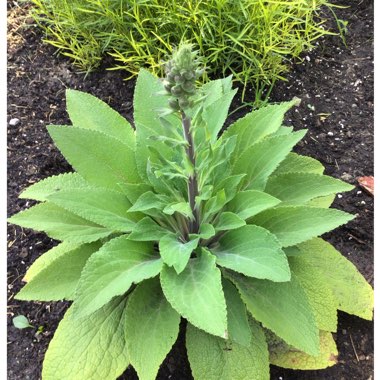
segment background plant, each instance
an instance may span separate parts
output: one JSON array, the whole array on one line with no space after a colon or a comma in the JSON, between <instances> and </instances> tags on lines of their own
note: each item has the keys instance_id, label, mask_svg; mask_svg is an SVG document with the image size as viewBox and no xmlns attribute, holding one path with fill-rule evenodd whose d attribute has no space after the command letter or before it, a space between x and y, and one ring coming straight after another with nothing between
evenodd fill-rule
<instances>
[{"instance_id":1,"label":"background plant","mask_svg":"<svg viewBox=\"0 0 380 380\"><path fill-rule=\"evenodd\" d=\"M74 60L74 64L86 72L97 66L106 53L115 58L112 69L126 69L132 76L137 75L141 67L147 67L156 74L162 75L162 61L182 39L196 43L209 69L209 76L223 77L233 73L235 80L241 82L244 86L249 82L254 88L256 101L267 98L276 80L284 80L291 59L300 57L301 53L313 48L317 39L326 34L331 34L325 26L326 16L322 16L322 10L333 10L334 5L325 0L306 1L302 0L283 1L275 0L250 0L228 1L223 0L201 1L186 0L181 2L170 0L139 1L101 0L32 0L34 6L33 15L46 34L45 41L57 47L61 52ZM342 25L339 19L338 27Z\"/></svg>"},{"instance_id":2,"label":"background plant","mask_svg":"<svg viewBox=\"0 0 380 380\"><path fill-rule=\"evenodd\" d=\"M352 215L329 208L335 193L350 190L352 186L323 174L324 168L318 161L292 153L292 148L306 133L282 126L283 115L296 101L267 106L238 120L219 136L235 93L230 78L209 82L196 90L194 83L200 73L189 45L184 45L185 56L176 52L168 65L164 83L143 69L139 75L134 96L135 133L125 119L96 98L77 91L67 91L67 107L73 126L48 126L51 137L76 171L48 178L26 189L20 197L41 201L37 205L12 217L10 221L25 227L44 231L61 243L38 259L24 276L27 284L15 298L44 301L67 299L73 302L54 335L44 360L43 379L57 379L57 370L63 379L114 379L131 363L141 379L154 379L160 365L176 340L181 316L187 320L186 345L193 374L196 379L269 378L269 363L289 368L306 369L324 368L335 364L337 352L332 333L337 329L337 309L368 319L372 319L373 297L372 289L349 261L318 236L352 219Z\"/></svg>"}]
</instances>

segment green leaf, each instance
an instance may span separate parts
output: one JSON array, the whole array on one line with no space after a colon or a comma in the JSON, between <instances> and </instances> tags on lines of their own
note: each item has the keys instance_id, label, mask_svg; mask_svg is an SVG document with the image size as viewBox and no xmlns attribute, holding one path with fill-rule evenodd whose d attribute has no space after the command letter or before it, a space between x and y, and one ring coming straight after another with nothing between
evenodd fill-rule
<instances>
[{"instance_id":1,"label":"green leaf","mask_svg":"<svg viewBox=\"0 0 380 380\"><path fill-rule=\"evenodd\" d=\"M84 267L89 258L101 247L101 243L86 244L70 250L64 251L47 265L31 278L28 282L15 297L16 299L23 300L54 301L58 301L64 299L69 300L73 299L74 293Z\"/></svg>"},{"instance_id":2,"label":"green leaf","mask_svg":"<svg viewBox=\"0 0 380 380\"><path fill-rule=\"evenodd\" d=\"M16 224L22 227L30 228L39 231L45 231L49 237L59 240L65 240L72 243L89 243L106 237L113 233L114 231L91 222L61 208L52 204L47 203L43 203L32 207L15 215L7 220L11 223Z\"/></svg>"},{"instance_id":3,"label":"green leaf","mask_svg":"<svg viewBox=\"0 0 380 380\"><path fill-rule=\"evenodd\" d=\"M303 267L307 270L314 273L328 285L335 297L338 309L350 314L356 315L363 319L372 320L372 313L374 302L373 289L366 281L362 275L358 272L355 266L340 253L330 244L318 238L305 242L298 246L302 253L302 255L292 258L292 263Z\"/></svg>"},{"instance_id":4,"label":"green leaf","mask_svg":"<svg viewBox=\"0 0 380 380\"><path fill-rule=\"evenodd\" d=\"M210 224L201 224L199 233L199 237L203 239L208 239L214 236L215 236L216 233L214 227Z\"/></svg>"},{"instance_id":5,"label":"green leaf","mask_svg":"<svg viewBox=\"0 0 380 380\"><path fill-rule=\"evenodd\" d=\"M267 179L273 172L279 164L288 154L294 146L297 143L303 138L306 133L306 130L303 130L283 136L269 137L252 145L243 153L238 157L233 168L233 174L248 174L243 180L244 187L248 189L264 190Z\"/></svg>"},{"instance_id":6,"label":"green leaf","mask_svg":"<svg viewBox=\"0 0 380 380\"><path fill-rule=\"evenodd\" d=\"M69 251L73 250L78 247L78 244L74 244L65 242L62 242L56 246L46 252L37 258L29 268L24 276L23 281L28 282L34 278L40 272L47 267L56 259L60 257L65 254Z\"/></svg>"},{"instance_id":7,"label":"green leaf","mask_svg":"<svg viewBox=\"0 0 380 380\"><path fill-rule=\"evenodd\" d=\"M50 135L59 149L67 160L80 175L90 183L103 187L119 190L118 183L130 183L141 182L137 172L134 151L119 140L97 131L78 128L50 125L48 129Z\"/></svg>"},{"instance_id":8,"label":"green leaf","mask_svg":"<svg viewBox=\"0 0 380 380\"><path fill-rule=\"evenodd\" d=\"M192 219L194 218L192 210L188 202L178 202L176 203L172 203L166 206L163 211L165 214L172 215L176 212L177 212L186 217Z\"/></svg>"},{"instance_id":9,"label":"green leaf","mask_svg":"<svg viewBox=\"0 0 380 380\"><path fill-rule=\"evenodd\" d=\"M311 356L288 345L278 338L267 339L270 356L270 363L280 367L301 370L314 370L323 369L337 364L338 351L334 340L330 332L320 331L320 354L316 356Z\"/></svg>"},{"instance_id":10,"label":"green leaf","mask_svg":"<svg viewBox=\"0 0 380 380\"><path fill-rule=\"evenodd\" d=\"M131 214L127 214L127 211L131 205L126 196L118 192L108 189L104 189L89 187L85 187L76 189L64 190L48 196L48 201L53 203L83 218L113 230L123 232L128 232L132 230L135 224L136 217Z\"/></svg>"},{"instance_id":11,"label":"green leaf","mask_svg":"<svg viewBox=\"0 0 380 380\"><path fill-rule=\"evenodd\" d=\"M306 293L310 305L316 319L317 327L321 330L332 332L336 332L338 319L337 318L337 306L338 306L332 291L322 275L320 275L319 272L307 265L303 265L303 261L298 260L297 257L290 257L289 260L292 276L296 276L297 279Z\"/></svg>"},{"instance_id":12,"label":"green leaf","mask_svg":"<svg viewBox=\"0 0 380 380\"><path fill-rule=\"evenodd\" d=\"M331 194L331 195L320 197L315 198L307 202L306 205L314 207L325 208L329 208L332 204L333 203L335 198L335 194Z\"/></svg>"},{"instance_id":13,"label":"green leaf","mask_svg":"<svg viewBox=\"0 0 380 380\"><path fill-rule=\"evenodd\" d=\"M229 127L222 137L224 139L237 134L237 140L236 151L239 155L247 150L252 145L256 143L263 138L277 131L280 127L283 121L285 113L297 102L295 101L288 102L284 102L279 104L271 104L254 111L239 119Z\"/></svg>"},{"instance_id":14,"label":"green leaf","mask_svg":"<svg viewBox=\"0 0 380 380\"><path fill-rule=\"evenodd\" d=\"M146 211L152 209L162 210L166 205L167 201L166 197L158 194L153 193L152 191L148 191L140 196L129 210L129 212L138 211Z\"/></svg>"},{"instance_id":15,"label":"green leaf","mask_svg":"<svg viewBox=\"0 0 380 380\"><path fill-rule=\"evenodd\" d=\"M216 184L215 189L215 193L217 193L222 190L224 190L226 199L226 203L232 200L235 196L238 190L239 185L244 177L247 175L245 174L238 174L240 175L235 175L225 178Z\"/></svg>"},{"instance_id":16,"label":"green leaf","mask_svg":"<svg viewBox=\"0 0 380 380\"><path fill-rule=\"evenodd\" d=\"M249 223L262 226L278 237L283 247L292 246L320 235L348 222L356 217L336 209L330 209L302 206L284 206L263 211L249 220Z\"/></svg>"},{"instance_id":17,"label":"green leaf","mask_svg":"<svg viewBox=\"0 0 380 380\"><path fill-rule=\"evenodd\" d=\"M181 128L181 120L172 114L164 117L165 123L160 123L160 109L164 108L168 106L168 97L160 94L164 89L162 81L146 70L141 69L137 78L134 95L134 118L136 129L136 159L138 171L141 177L147 181L148 177L146 172L149 153L147 145L147 139L152 136L168 136L169 131L165 125L170 124L175 128ZM160 152L164 154L172 149L159 142L150 141L152 145L161 147Z\"/></svg>"},{"instance_id":18,"label":"green leaf","mask_svg":"<svg viewBox=\"0 0 380 380\"><path fill-rule=\"evenodd\" d=\"M215 231L220 231L231 230L239 228L245 225L246 224L244 220L236 214L232 212L222 212L219 217L218 220L217 224L215 226Z\"/></svg>"},{"instance_id":19,"label":"green leaf","mask_svg":"<svg viewBox=\"0 0 380 380\"><path fill-rule=\"evenodd\" d=\"M206 333L189 324L187 325L186 340L186 344L190 365L195 380L221 380L244 379L270 380L268 348L263 330L257 323L251 323L252 338L249 347L245 347L234 342L224 340Z\"/></svg>"},{"instance_id":20,"label":"green leaf","mask_svg":"<svg viewBox=\"0 0 380 380\"><path fill-rule=\"evenodd\" d=\"M281 174L290 173L297 173L301 172L308 173L313 173L322 175L325 169L323 165L317 160L307 156L303 156L295 153L291 151L286 157L279 165L273 173L272 176L277 176Z\"/></svg>"},{"instance_id":21,"label":"green leaf","mask_svg":"<svg viewBox=\"0 0 380 380\"><path fill-rule=\"evenodd\" d=\"M352 190L354 187L337 179L327 176L311 173L287 173L276 176L271 176L268 180L267 184L265 188L265 192L270 194L279 199L287 204L302 204L314 198Z\"/></svg>"},{"instance_id":22,"label":"green leaf","mask_svg":"<svg viewBox=\"0 0 380 380\"><path fill-rule=\"evenodd\" d=\"M65 173L56 176L52 176L38 182L30 186L22 192L19 196L19 198L32 199L40 201L46 201L48 196L62 190L74 189L82 187L88 186L87 182L77 173Z\"/></svg>"},{"instance_id":23,"label":"green leaf","mask_svg":"<svg viewBox=\"0 0 380 380\"><path fill-rule=\"evenodd\" d=\"M228 232L220 239L218 248L211 250L216 256L217 264L241 273L247 276L263 279L269 279L277 282L290 281L290 271L285 253L281 250L281 246L275 236L263 228L251 225L247 225L236 230Z\"/></svg>"},{"instance_id":24,"label":"green leaf","mask_svg":"<svg viewBox=\"0 0 380 380\"><path fill-rule=\"evenodd\" d=\"M249 190L243 191L237 193L235 197L227 204L227 209L235 213L241 218L245 220L253 216L266 209L271 208L275 206L281 202L280 200L270 195L260 191L254 190Z\"/></svg>"},{"instance_id":25,"label":"green leaf","mask_svg":"<svg viewBox=\"0 0 380 380\"><path fill-rule=\"evenodd\" d=\"M149 243L130 241L127 235L123 235L108 242L97 252L89 259L83 270L75 293L74 310L75 316L82 317L89 315L100 308L112 299L113 297L121 295L127 292L133 283L138 283L146 279L158 275L162 267L162 261L158 255L153 254L153 245Z\"/></svg>"},{"instance_id":26,"label":"green leaf","mask_svg":"<svg viewBox=\"0 0 380 380\"><path fill-rule=\"evenodd\" d=\"M126 301L123 297L118 297L87 318L79 320L72 315L72 306L66 313L59 325L50 343L44 359L42 374L43 380L56 380L58 372L61 379L70 379L113 380L122 374L129 364L129 360L124 335L124 313Z\"/></svg>"},{"instance_id":27,"label":"green leaf","mask_svg":"<svg viewBox=\"0 0 380 380\"><path fill-rule=\"evenodd\" d=\"M158 279L151 279L145 281L136 288L131 295L126 308L125 329L125 333L131 365L135 368L140 380L155 380L158 371L161 364L175 342L179 331L180 315L174 310L165 298L162 292Z\"/></svg>"},{"instance_id":28,"label":"green leaf","mask_svg":"<svg viewBox=\"0 0 380 380\"><path fill-rule=\"evenodd\" d=\"M208 221L211 216L221 210L226 203L227 203L226 196L224 189L218 191L216 195L211 198L205 203L204 210L203 222Z\"/></svg>"},{"instance_id":29,"label":"green leaf","mask_svg":"<svg viewBox=\"0 0 380 380\"><path fill-rule=\"evenodd\" d=\"M314 316L306 295L302 288L296 279L292 277L291 281L280 283L270 281L244 277L238 274L229 274L228 278L230 278L238 289L249 311L256 320L262 323L263 326L269 329L289 344L311 355L319 355L319 335Z\"/></svg>"},{"instance_id":30,"label":"green leaf","mask_svg":"<svg viewBox=\"0 0 380 380\"><path fill-rule=\"evenodd\" d=\"M240 297L239 293L234 285L230 281L223 279L222 281L224 294L225 296L227 308L227 319L229 339L237 343L246 347L250 346L251 338L251 330L248 321L247 315L246 308L243 302Z\"/></svg>"},{"instance_id":31,"label":"green leaf","mask_svg":"<svg viewBox=\"0 0 380 380\"><path fill-rule=\"evenodd\" d=\"M220 272L215 263L215 257L203 250L201 256L190 260L184 271L179 274L172 268L164 266L160 276L162 288L165 296L176 311L193 324L198 327L211 334L227 338L227 318L226 305L222 288Z\"/></svg>"},{"instance_id":32,"label":"green leaf","mask_svg":"<svg viewBox=\"0 0 380 380\"><path fill-rule=\"evenodd\" d=\"M66 94L67 111L74 126L86 129L96 130L118 139L127 145L130 149L135 150L135 134L129 122L104 102L96 97L84 92L75 90L67 89Z\"/></svg>"},{"instance_id":33,"label":"green leaf","mask_svg":"<svg viewBox=\"0 0 380 380\"><path fill-rule=\"evenodd\" d=\"M28 319L23 315L18 315L12 319L13 326L17 328L18 329L31 328L35 327L34 326L30 324Z\"/></svg>"},{"instance_id":34,"label":"green leaf","mask_svg":"<svg viewBox=\"0 0 380 380\"><path fill-rule=\"evenodd\" d=\"M149 217L145 217L138 222L135 226L132 232L129 236L129 240L142 241L157 241L170 232L156 223L154 220Z\"/></svg>"},{"instance_id":35,"label":"green leaf","mask_svg":"<svg viewBox=\"0 0 380 380\"><path fill-rule=\"evenodd\" d=\"M200 89L200 91L204 97L204 102L202 106L207 107L222 97L222 95L230 91L232 86L232 74L226 78L208 81L209 82L204 83Z\"/></svg>"},{"instance_id":36,"label":"green leaf","mask_svg":"<svg viewBox=\"0 0 380 380\"><path fill-rule=\"evenodd\" d=\"M169 266L173 266L178 274L182 272L185 268L190 258L192 252L194 251L198 244L199 238L190 241L185 243L178 240L178 238L173 234L168 234L160 239L159 246L160 254L165 264Z\"/></svg>"},{"instance_id":37,"label":"green leaf","mask_svg":"<svg viewBox=\"0 0 380 380\"><path fill-rule=\"evenodd\" d=\"M238 89L235 89L228 92L223 95L218 99L205 108L202 114L204 121L206 122L207 128L211 136L211 141L216 142L219 133L222 128L225 121L227 117L229 108L232 101Z\"/></svg>"},{"instance_id":38,"label":"green leaf","mask_svg":"<svg viewBox=\"0 0 380 380\"><path fill-rule=\"evenodd\" d=\"M141 195L147 192L152 190L151 186L148 185L144 183L135 184L129 183L119 183L118 185L121 190L127 197L132 204L134 204Z\"/></svg>"}]
</instances>

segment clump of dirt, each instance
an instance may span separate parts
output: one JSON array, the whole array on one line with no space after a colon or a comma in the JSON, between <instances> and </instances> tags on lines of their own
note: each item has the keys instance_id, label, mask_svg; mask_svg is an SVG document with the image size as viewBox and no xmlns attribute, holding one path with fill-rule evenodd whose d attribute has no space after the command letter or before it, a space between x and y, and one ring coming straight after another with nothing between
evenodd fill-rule
<instances>
[{"instance_id":1,"label":"clump of dirt","mask_svg":"<svg viewBox=\"0 0 380 380\"><path fill-rule=\"evenodd\" d=\"M355 220L323 236L352 261L369 282L373 285L373 198L358 186L357 177L373 175L373 3L368 0L357 2L345 0L337 2L351 8L335 9L339 18L348 21L347 48L337 36L330 36L320 41L317 49L304 55L304 62L293 66L287 82L277 83L270 101L288 100L296 96L302 99L301 105L288 113L286 124L298 129L308 128L308 135L296 148L297 153L311 156L321 161L326 167L325 173L355 185L355 190L337 196L333 207L358 215ZM30 201L18 199L18 194L27 186L46 177L72 170L47 135L46 124L69 124L65 108L65 88L72 88L88 92L102 99L128 119L132 118L134 80L124 81L122 72L106 71L109 62L105 62L99 70L86 76L77 72L66 58L56 56L54 48L41 43L42 32L27 22L27 7L13 4L8 7L8 120L19 119L8 126L8 216L34 204ZM57 326L68 306L68 302L19 302L13 298L23 285L22 279L27 269L39 256L57 243L45 235L10 225L8 231L8 380L35 380L40 378L44 354ZM297 379L366 380L373 377L373 323L339 312L339 327L335 336L340 354L336 366L320 371L293 371L271 367L271 380ZM182 325L180 337L160 369L158 379L192 380L190 367L187 359ZM26 315L35 329L18 330L12 326L12 317L21 314ZM129 369L119 379L138 379L133 369ZM229 123L241 116L247 110L241 110L229 117ZM237 100L232 107L240 106Z\"/></svg>"}]
</instances>

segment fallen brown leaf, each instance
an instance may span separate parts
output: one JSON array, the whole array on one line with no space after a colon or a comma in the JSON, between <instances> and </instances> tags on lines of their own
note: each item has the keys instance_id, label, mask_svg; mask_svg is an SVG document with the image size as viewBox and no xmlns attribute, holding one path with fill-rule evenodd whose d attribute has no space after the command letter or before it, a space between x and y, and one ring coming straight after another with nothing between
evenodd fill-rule
<instances>
[{"instance_id":1,"label":"fallen brown leaf","mask_svg":"<svg viewBox=\"0 0 380 380\"><path fill-rule=\"evenodd\" d=\"M374 177L372 176L365 176L361 177L358 177L357 180L360 186L361 187L367 192L371 195L374 196Z\"/></svg>"}]
</instances>

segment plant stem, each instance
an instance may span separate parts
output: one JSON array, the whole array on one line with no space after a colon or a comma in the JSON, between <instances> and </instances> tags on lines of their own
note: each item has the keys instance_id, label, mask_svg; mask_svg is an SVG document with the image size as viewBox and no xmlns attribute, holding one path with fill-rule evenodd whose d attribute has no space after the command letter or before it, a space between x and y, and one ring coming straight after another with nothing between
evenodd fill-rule
<instances>
[{"instance_id":1,"label":"plant stem","mask_svg":"<svg viewBox=\"0 0 380 380\"><path fill-rule=\"evenodd\" d=\"M194 169L193 174L189 177L188 182L188 197L190 206L193 213L194 218L195 219L189 222L189 233L197 233L199 229L199 213L196 206L195 201L196 196L198 196L198 187L197 178L195 170L195 159L194 144L192 135L190 130L191 124L191 118L187 117L183 110L181 111L182 121L184 136L188 144L186 152L192 164Z\"/></svg>"}]
</instances>

